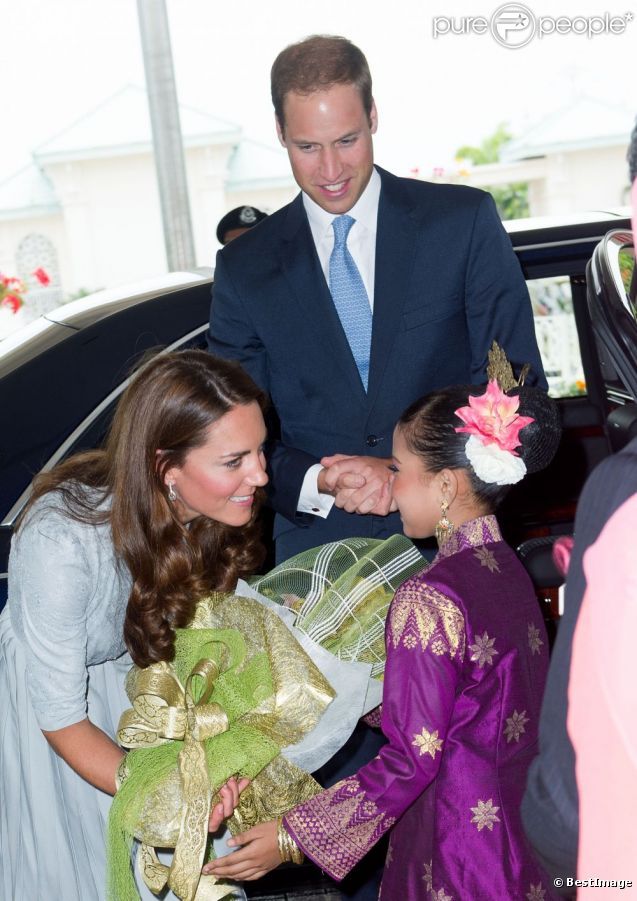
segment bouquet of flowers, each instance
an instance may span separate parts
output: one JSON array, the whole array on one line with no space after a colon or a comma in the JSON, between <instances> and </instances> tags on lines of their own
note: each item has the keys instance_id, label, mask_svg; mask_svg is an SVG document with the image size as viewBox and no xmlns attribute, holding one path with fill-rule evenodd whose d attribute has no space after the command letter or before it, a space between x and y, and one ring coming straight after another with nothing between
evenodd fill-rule
<instances>
[{"instance_id":1,"label":"bouquet of flowers","mask_svg":"<svg viewBox=\"0 0 637 901\"><path fill-rule=\"evenodd\" d=\"M229 826L233 832L250 826L262 819L280 815L300 800L313 796L320 788L310 776L280 756L282 748L299 740L314 727L335 693L277 614L253 599L217 594L201 601L190 628L176 630L175 657L171 663L158 663L143 669L132 667L127 680L127 692L133 706L121 716L117 738L129 751L120 769L120 787L111 806L108 835L109 897L121 901L138 899L130 865L130 854L134 837L142 844L137 859L145 884L157 894L167 885L181 898L190 901L204 892L206 898L223 898L233 887L217 885L214 876L201 877L201 868L209 851L207 825L213 796L232 775L252 779ZM155 848L175 848L170 867L159 861Z\"/></svg>"},{"instance_id":2,"label":"bouquet of flowers","mask_svg":"<svg viewBox=\"0 0 637 901\"><path fill-rule=\"evenodd\" d=\"M167 886L185 901L223 898L233 892L233 884L216 882L214 876L201 876L202 863L212 855L206 824L214 795L232 775L252 779L228 825L233 834L281 815L321 790L310 775L344 744L358 719L380 702L384 654L384 620L397 585L424 566L422 555L407 538L398 535L388 540L346 539L302 553L262 577L238 585L235 594L217 593L200 601L190 627L176 630L175 661L130 670L126 688L132 706L119 721L118 742L130 750L120 770L121 784L111 807L108 838L109 898L128 901L138 898L129 861L133 838L141 843L137 861L145 884L157 894ZM155 848L175 848L171 865L161 863Z\"/></svg>"}]
</instances>

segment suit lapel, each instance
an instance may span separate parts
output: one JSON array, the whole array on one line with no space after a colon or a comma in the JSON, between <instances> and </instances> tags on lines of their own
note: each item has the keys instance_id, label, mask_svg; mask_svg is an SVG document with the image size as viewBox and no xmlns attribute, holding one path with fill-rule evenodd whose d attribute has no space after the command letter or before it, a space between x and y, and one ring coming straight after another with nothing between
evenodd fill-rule
<instances>
[{"instance_id":1,"label":"suit lapel","mask_svg":"<svg viewBox=\"0 0 637 901\"><path fill-rule=\"evenodd\" d=\"M330 294L318 257L307 218L302 203L301 194L290 205L283 231L283 242L281 254L282 269L307 324L306 334L312 343L317 343L328 350L331 362L360 395L362 400L366 397L352 353ZM305 351L301 345L294 351L301 354Z\"/></svg>"},{"instance_id":2,"label":"suit lapel","mask_svg":"<svg viewBox=\"0 0 637 901\"><path fill-rule=\"evenodd\" d=\"M382 180L377 226L375 268L374 308L370 366L369 401L372 406L383 379L391 350L402 322L402 311L411 281L416 237L416 228L412 213L412 205L401 189L400 181L394 176L377 167Z\"/></svg>"}]
</instances>

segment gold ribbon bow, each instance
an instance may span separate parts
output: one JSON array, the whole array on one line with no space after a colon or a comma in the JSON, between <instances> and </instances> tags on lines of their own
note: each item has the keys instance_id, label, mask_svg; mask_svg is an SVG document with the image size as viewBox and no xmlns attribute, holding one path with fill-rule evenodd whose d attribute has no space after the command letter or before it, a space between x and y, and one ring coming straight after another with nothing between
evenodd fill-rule
<instances>
[{"instance_id":1,"label":"gold ribbon bow","mask_svg":"<svg viewBox=\"0 0 637 901\"><path fill-rule=\"evenodd\" d=\"M208 703L221 669L212 659L200 659L191 672L184 688L169 664L164 662L155 664L145 669L131 671L129 690L132 695L133 708L124 712L120 719L117 736L119 744L130 749L153 748L172 740L185 740L188 735L199 742L226 731L228 727L228 718L222 707L216 703ZM200 694L196 699L197 687L201 689Z\"/></svg>"},{"instance_id":2,"label":"gold ribbon bow","mask_svg":"<svg viewBox=\"0 0 637 901\"><path fill-rule=\"evenodd\" d=\"M184 799L179 835L170 867L161 863L153 847L142 843L138 860L142 876L149 889L157 895L167 884L182 901L217 901L228 895L229 887L218 883L215 877L201 875L208 835L208 825L212 796L203 741L228 730L229 720L219 703L209 702L222 668L213 660L205 658L196 662L183 687L169 663L157 663L143 670L135 669L131 671L128 689L134 708L123 712L116 735L121 745L130 749L152 748L173 740L183 740L184 744L177 759Z\"/></svg>"}]
</instances>

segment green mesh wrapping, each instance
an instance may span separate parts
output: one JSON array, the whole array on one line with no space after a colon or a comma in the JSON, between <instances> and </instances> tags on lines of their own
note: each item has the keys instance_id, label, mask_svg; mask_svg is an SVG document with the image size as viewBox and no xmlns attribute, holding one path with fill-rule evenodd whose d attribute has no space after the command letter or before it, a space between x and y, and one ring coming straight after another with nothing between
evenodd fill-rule
<instances>
[{"instance_id":1,"label":"green mesh wrapping","mask_svg":"<svg viewBox=\"0 0 637 901\"><path fill-rule=\"evenodd\" d=\"M382 677L385 663L384 628L388 607L396 590L402 582L425 567L426 562L411 541L400 534L385 540L360 538L351 538L331 543L303 552L284 562L264 576L252 579L250 583L253 588L267 597L293 609L297 616L295 625L312 639L343 660L372 663L372 675Z\"/></svg>"},{"instance_id":2,"label":"green mesh wrapping","mask_svg":"<svg viewBox=\"0 0 637 901\"><path fill-rule=\"evenodd\" d=\"M265 652L253 656L236 671L232 669L222 674L215 683L211 701L221 704L231 724L230 730L204 742L209 775L214 792L235 774L253 778L280 753L280 745L255 727L236 721L254 706L259 694L267 696L273 691L273 686L268 656ZM156 787L177 768L177 759L184 742L175 740L155 748L130 750L126 759L127 777L113 799L109 816L107 836L107 897L112 901L138 901L139 897L130 863L134 836L147 798ZM218 640L220 633L226 640L242 642L226 630L176 629L174 669L182 684L201 657L208 657L219 663L228 646Z\"/></svg>"}]
</instances>

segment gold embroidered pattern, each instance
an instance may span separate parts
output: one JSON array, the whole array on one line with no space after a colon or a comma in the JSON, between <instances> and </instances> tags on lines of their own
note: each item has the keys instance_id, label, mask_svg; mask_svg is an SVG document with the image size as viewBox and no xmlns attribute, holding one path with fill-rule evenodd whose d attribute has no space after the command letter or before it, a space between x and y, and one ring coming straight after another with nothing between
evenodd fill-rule
<instances>
[{"instance_id":1,"label":"gold embroidered pattern","mask_svg":"<svg viewBox=\"0 0 637 901\"><path fill-rule=\"evenodd\" d=\"M527 901L543 901L546 895L546 890L542 887L541 883L536 884L538 885L530 884L530 889L526 896Z\"/></svg>"},{"instance_id":2,"label":"gold embroidered pattern","mask_svg":"<svg viewBox=\"0 0 637 901\"><path fill-rule=\"evenodd\" d=\"M319 866L335 878L340 879L353 867L395 822L395 818L385 813L363 790L356 775L345 779L306 802L295 807L286 814L285 821L306 851Z\"/></svg>"},{"instance_id":3,"label":"gold embroidered pattern","mask_svg":"<svg viewBox=\"0 0 637 901\"><path fill-rule=\"evenodd\" d=\"M540 648L544 643L540 636L540 629L532 624L528 624L528 642L532 654L540 654Z\"/></svg>"},{"instance_id":4,"label":"gold embroidered pattern","mask_svg":"<svg viewBox=\"0 0 637 901\"><path fill-rule=\"evenodd\" d=\"M471 661L477 662L479 667L483 668L485 664L493 665L493 656L499 653L494 646L495 642L495 638L490 638L485 630L482 636L476 635L475 643L469 646L472 653L470 657Z\"/></svg>"},{"instance_id":5,"label":"gold embroidered pattern","mask_svg":"<svg viewBox=\"0 0 637 901\"><path fill-rule=\"evenodd\" d=\"M474 552L474 555L481 565L487 567L491 573L500 571L499 564L498 564L492 551L486 546L482 546L477 548Z\"/></svg>"},{"instance_id":6,"label":"gold embroidered pattern","mask_svg":"<svg viewBox=\"0 0 637 901\"><path fill-rule=\"evenodd\" d=\"M419 756L429 753L433 760L437 752L441 750L443 739L438 739L438 729L430 733L424 726L420 734L416 733L412 745L419 748Z\"/></svg>"},{"instance_id":7,"label":"gold embroidered pattern","mask_svg":"<svg viewBox=\"0 0 637 901\"><path fill-rule=\"evenodd\" d=\"M441 655L446 654L452 658L463 659L465 648L465 629L464 618L461 611L453 601L427 584L412 584L403 585L398 591L390 608L389 617L388 639L395 649L401 645L410 650L419 645L424 652L429 646L434 654Z\"/></svg>"},{"instance_id":8,"label":"gold embroidered pattern","mask_svg":"<svg viewBox=\"0 0 637 901\"><path fill-rule=\"evenodd\" d=\"M475 824L479 832L485 827L493 831L493 824L501 821L496 815L500 808L493 805L493 800L489 799L486 803L481 800L478 800L477 806L470 808L474 815L470 822Z\"/></svg>"},{"instance_id":9,"label":"gold embroidered pattern","mask_svg":"<svg viewBox=\"0 0 637 901\"><path fill-rule=\"evenodd\" d=\"M456 530L440 548L437 556L448 557L469 547L479 547L489 543L502 542L502 536L495 515L482 516L461 525Z\"/></svg>"},{"instance_id":10,"label":"gold embroidered pattern","mask_svg":"<svg viewBox=\"0 0 637 901\"><path fill-rule=\"evenodd\" d=\"M432 888L430 895L432 901L453 901L453 897L446 894L444 888L441 888L435 892Z\"/></svg>"},{"instance_id":11,"label":"gold embroidered pattern","mask_svg":"<svg viewBox=\"0 0 637 901\"><path fill-rule=\"evenodd\" d=\"M507 739L507 744L513 740L519 743L520 735L524 733L526 724L530 721L526 714L526 710L519 713L515 709L511 717L507 718L504 733Z\"/></svg>"},{"instance_id":12,"label":"gold embroidered pattern","mask_svg":"<svg viewBox=\"0 0 637 901\"><path fill-rule=\"evenodd\" d=\"M425 888L427 892L431 892L433 886L432 883L432 859L427 863L426 861L424 864L424 868L425 872L421 879L425 882Z\"/></svg>"}]
</instances>

